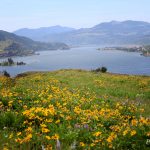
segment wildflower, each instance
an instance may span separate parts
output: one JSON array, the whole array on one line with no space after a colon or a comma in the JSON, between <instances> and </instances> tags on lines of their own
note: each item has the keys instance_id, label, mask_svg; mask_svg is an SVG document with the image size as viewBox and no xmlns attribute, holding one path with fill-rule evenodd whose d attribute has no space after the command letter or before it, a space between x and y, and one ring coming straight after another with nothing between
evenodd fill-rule
<instances>
[{"instance_id":1,"label":"wildflower","mask_svg":"<svg viewBox=\"0 0 150 150\"><path fill-rule=\"evenodd\" d=\"M123 132L123 136L127 135L128 131L129 130L124 130Z\"/></svg>"},{"instance_id":2,"label":"wildflower","mask_svg":"<svg viewBox=\"0 0 150 150\"><path fill-rule=\"evenodd\" d=\"M98 132L100 131L96 132L93 134L93 135L97 137L100 135L101 135L102 132Z\"/></svg>"},{"instance_id":3,"label":"wildflower","mask_svg":"<svg viewBox=\"0 0 150 150\"><path fill-rule=\"evenodd\" d=\"M80 142L80 146L83 147L86 145L82 142Z\"/></svg>"},{"instance_id":4,"label":"wildflower","mask_svg":"<svg viewBox=\"0 0 150 150\"><path fill-rule=\"evenodd\" d=\"M13 133L12 132L9 136L9 140L10 139L13 137Z\"/></svg>"},{"instance_id":5,"label":"wildflower","mask_svg":"<svg viewBox=\"0 0 150 150\"><path fill-rule=\"evenodd\" d=\"M18 131L17 136L19 136L23 133L19 132Z\"/></svg>"},{"instance_id":6,"label":"wildflower","mask_svg":"<svg viewBox=\"0 0 150 150\"><path fill-rule=\"evenodd\" d=\"M96 145L93 143L89 145L92 147Z\"/></svg>"},{"instance_id":7,"label":"wildflower","mask_svg":"<svg viewBox=\"0 0 150 150\"><path fill-rule=\"evenodd\" d=\"M60 123L60 120L58 120L55 122L56 124Z\"/></svg>"},{"instance_id":8,"label":"wildflower","mask_svg":"<svg viewBox=\"0 0 150 150\"><path fill-rule=\"evenodd\" d=\"M42 133L46 133L50 132L50 130L46 128L42 128Z\"/></svg>"},{"instance_id":9,"label":"wildflower","mask_svg":"<svg viewBox=\"0 0 150 150\"><path fill-rule=\"evenodd\" d=\"M56 140L59 139L59 136L60 135L56 134L50 138Z\"/></svg>"},{"instance_id":10,"label":"wildflower","mask_svg":"<svg viewBox=\"0 0 150 150\"><path fill-rule=\"evenodd\" d=\"M24 130L28 133L32 133L32 129L33 128L29 127L28 128Z\"/></svg>"},{"instance_id":11,"label":"wildflower","mask_svg":"<svg viewBox=\"0 0 150 150\"><path fill-rule=\"evenodd\" d=\"M132 126L136 126L138 122L136 119L133 119L131 122Z\"/></svg>"},{"instance_id":12,"label":"wildflower","mask_svg":"<svg viewBox=\"0 0 150 150\"><path fill-rule=\"evenodd\" d=\"M31 140L32 136L32 134L28 134L23 140L22 142L29 142Z\"/></svg>"},{"instance_id":13,"label":"wildflower","mask_svg":"<svg viewBox=\"0 0 150 150\"><path fill-rule=\"evenodd\" d=\"M117 136L113 131L107 139L106 139L108 143L111 143Z\"/></svg>"},{"instance_id":14,"label":"wildflower","mask_svg":"<svg viewBox=\"0 0 150 150\"><path fill-rule=\"evenodd\" d=\"M50 136L45 136L46 139L49 140L51 139Z\"/></svg>"},{"instance_id":15,"label":"wildflower","mask_svg":"<svg viewBox=\"0 0 150 150\"><path fill-rule=\"evenodd\" d=\"M133 132L132 130L130 134L132 135L130 136L134 136L136 133L136 132L134 129Z\"/></svg>"}]
</instances>

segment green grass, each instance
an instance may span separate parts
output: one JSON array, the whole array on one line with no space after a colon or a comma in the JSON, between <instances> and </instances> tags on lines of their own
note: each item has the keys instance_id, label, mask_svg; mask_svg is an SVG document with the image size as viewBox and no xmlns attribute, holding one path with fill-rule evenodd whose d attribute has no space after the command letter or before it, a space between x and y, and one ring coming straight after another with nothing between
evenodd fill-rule
<instances>
[{"instance_id":1,"label":"green grass","mask_svg":"<svg viewBox=\"0 0 150 150\"><path fill-rule=\"evenodd\" d=\"M52 77L60 81L62 85L68 86L70 88L77 88L81 90L86 91L86 89L90 90L91 92L95 92L98 97L101 97L106 96L111 99L113 100L120 101L126 101L124 100L134 101L135 103L139 103L144 106L145 110L145 115L150 115L150 77L148 76L140 76L126 75L122 75L106 73L96 73L88 71L80 70L58 70L60 71L56 71L47 73L36 73L40 75L42 74L43 80L49 77ZM34 77L34 72L32 75L32 73L26 78L30 78Z\"/></svg>"},{"instance_id":2,"label":"green grass","mask_svg":"<svg viewBox=\"0 0 150 150\"><path fill-rule=\"evenodd\" d=\"M35 72L25 73L13 78L7 78L0 76L0 149L6 147L13 150L40 149L42 145L55 147L56 141L53 135L58 134L61 142L62 149L69 150L71 144L75 142L78 150L87 149L91 146L90 150L97 150L100 148L106 150L113 146L117 149L147 149L145 144L148 137L147 133L149 130L148 124L149 124L148 118L150 117L150 76L143 76L123 75L107 73L98 73L90 71L80 70L57 70L59 71L47 72ZM43 132L41 128L50 130L50 132ZM49 110L50 110L49 115L43 113ZM53 120L50 123L46 121L48 119ZM47 136L51 137L51 141L47 139ZM95 143L94 148L90 145ZM27 136L31 134L32 138ZM97 140L103 141L98 143ZM65 119L67 118L72 118L69 120ZM137 121L139 125L135 125ZM141 108L144 108L144 113ZM127 129L128 134L125 134ZM135 135L130 135L135 132ZM55 111L53 113L53 107ZM75 126L79 126L76 129ZM88 132L86 128L86 127L88 127ZM146 118L141 118L142 116Z\"/></svg>"}]
</instances>

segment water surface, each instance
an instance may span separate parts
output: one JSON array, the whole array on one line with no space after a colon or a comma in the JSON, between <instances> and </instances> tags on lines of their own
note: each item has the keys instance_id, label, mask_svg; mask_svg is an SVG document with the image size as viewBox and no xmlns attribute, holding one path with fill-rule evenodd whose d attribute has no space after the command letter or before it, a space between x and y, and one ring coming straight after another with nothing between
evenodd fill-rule
<instances>
[{"instance_id":1,"label":"water surface","mask_svg":"<svg viewBox=\"0 0 150 150\"><path fill-rule=\"evenodd\" d=\"M73 48L70 50L45 51L40 51L40 55L36 55L23 57L14 57L13 60L16 61L22 61L28 64L24 66L10 66L4 67L0 66L0 71L6 70L7 71L13 76L17 75L17 74L29 71L49 71L61 69L85 69L89 70L94 69L98 67L104 66L108 68L108 71L113 73L130 74L146 75L150 75L150 57L145 57L140 55L140 53L133 52L113 51L109 50L105 51L101 51L95 50L98 48L96 47L81 47L77 48ZM4 59L0 59L1 62Z\"/></svg>"}]
</instances>

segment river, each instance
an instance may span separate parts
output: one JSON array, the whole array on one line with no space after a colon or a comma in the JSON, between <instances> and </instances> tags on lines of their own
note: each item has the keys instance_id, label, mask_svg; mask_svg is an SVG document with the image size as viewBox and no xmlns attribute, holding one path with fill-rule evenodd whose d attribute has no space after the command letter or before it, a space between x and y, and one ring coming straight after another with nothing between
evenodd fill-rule
<instances>
[{"instance_id":1,"label":"river","mask_svg":"<svg viewBox=\"0 0 150 150\"><path fill-rule=\"evenodd\" d=\"M17 74L29 71L51 71L61 69L85 69L89 70L104 66L108 68L108 72L125 74L146 75L150 75L150 57L145 57L136 52L113 51L111 50L101 51L95 50L99 47L79 47L77 48L73 48L69 50L46 51L43 51L37 52L41 55L35 55L23 57L13 57L14 62L15 61L22 61L26 63L26 65L22 66L9 66L5 67L0 66L0 71L6 70L8 72L13 76L17 75ZM0 62L4 60L6 59L0 59Z\"/></svg>"}]
</instances>

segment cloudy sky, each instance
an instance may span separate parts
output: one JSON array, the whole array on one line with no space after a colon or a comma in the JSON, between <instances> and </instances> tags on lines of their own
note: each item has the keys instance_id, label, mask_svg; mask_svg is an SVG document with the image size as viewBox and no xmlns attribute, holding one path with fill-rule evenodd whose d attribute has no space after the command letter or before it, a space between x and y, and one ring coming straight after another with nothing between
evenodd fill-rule
<instances>
[{"instance_id":1,"label":"cloudy sky","mask_svg":"<svg viewBox=\"0 0 150 150\"><path fill-rule=\"evenodd\" d=\"M105 22L113 20L121 21L126 20L134 20L145 21L150 22L150 0L0 0L0 30L13 31L20 28L34 28L50 26L59 25L72 27L76 28L91 27L102 22Z\"/></svg>"}]
</instances>

